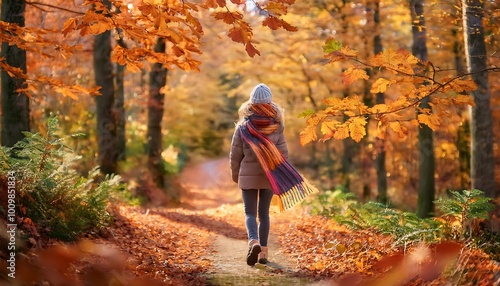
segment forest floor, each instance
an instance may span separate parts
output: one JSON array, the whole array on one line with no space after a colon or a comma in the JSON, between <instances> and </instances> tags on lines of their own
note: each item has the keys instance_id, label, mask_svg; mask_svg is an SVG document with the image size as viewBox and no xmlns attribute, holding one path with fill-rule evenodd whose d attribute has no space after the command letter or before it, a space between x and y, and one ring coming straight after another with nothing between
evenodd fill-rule
<instances>
[{"instance_id":1,"label":"forest floor","mask_svg":"<svg viewBox=\"0 0 500 286\"><path fill-rule=\"evenodd\" d=\"M45 267L45 275L55 281L67 281L59 285L78 285L78 283L67 284L68 279L86 280L85 285L148 285L214 285L308 285L312 286L335 285L498 285L500 265L480 250L460 246L458 260L451 256L457 244L443 244L438 247L416 246L404 250L392 247L392 238L367 231L354 231L318 216L311 216L305 208L297 207L281 214L273 210L269 249L270 262L266 265L257 264L253 267L246 265L247 239L240 191L230 178L226 158L188 166L180 177L180 184L184 189L179 206L146 208L123 205L114 206L115 221L99 235L77 244L77 250L70 250L66 247L53 248L39 255ZM91 257L81 258L81 252L91 253ZM80 260L74 266L68 267L70 261ZM64 275L56 274L57 270L66 271Z\"/></svg>"}]
</instances>

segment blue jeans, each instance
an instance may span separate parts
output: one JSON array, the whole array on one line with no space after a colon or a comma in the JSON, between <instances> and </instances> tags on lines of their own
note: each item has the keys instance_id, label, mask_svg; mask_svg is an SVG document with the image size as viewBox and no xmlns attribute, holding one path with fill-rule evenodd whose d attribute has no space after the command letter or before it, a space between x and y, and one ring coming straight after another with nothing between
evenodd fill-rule
<instances>
[{"instance_id":1,"label":"blue jeans","mask_svg":"<svg viewBox=\"0 0 500 286\"><path fill-rule=\"evenodd\" d=\"M246 219L245 220L249 241L253 239L259 241L261 246L267 246L270 229L270 221L269 210L273 194L272 190L266 189L251 189L247 190L242 190L242 194ZM257 225L257 214L259 219L259 225Z\"/></svg>"}]
</instances>

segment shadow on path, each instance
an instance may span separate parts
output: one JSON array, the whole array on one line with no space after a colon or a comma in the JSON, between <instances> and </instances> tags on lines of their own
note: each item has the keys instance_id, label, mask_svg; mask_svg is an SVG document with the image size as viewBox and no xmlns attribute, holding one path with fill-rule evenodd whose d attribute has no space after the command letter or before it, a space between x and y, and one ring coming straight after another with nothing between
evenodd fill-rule
<instances>
[{"instance_id":1,"label":"shadow on path","mask_svg":"<svg viewBox=\"0 0 500 286\"><path fill-rule=\"evenodd\" d=\"M246 229L240 227L236 227L226 222L221 219L217 219L207 215L199 214L185 214L174 211L158 210L154 210L149 213L159 215L169 220L182 223L190 224L197 228L204 229L213 233L223 235L230 238L240 240L246 240L247 236L246 233Z\"/></svg>"}]
</instances>

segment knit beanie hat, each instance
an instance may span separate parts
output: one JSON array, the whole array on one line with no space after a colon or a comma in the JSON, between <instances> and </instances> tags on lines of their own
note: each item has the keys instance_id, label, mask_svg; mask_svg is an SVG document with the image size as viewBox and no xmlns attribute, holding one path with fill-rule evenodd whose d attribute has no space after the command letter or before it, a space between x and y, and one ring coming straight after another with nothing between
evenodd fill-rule
<instances>
[{"instance_id":1,"label":"knit beanie hat","mask_svg":"<svg viewBox=\"0 0 500 286\"><path fill-rule=\"evenodd\" d=\"M253 104L262 104L271 103L272 99L272 94L270 88L266 85L262 83L257 85L256 85L250 94L250 102Z\"/></svg>"}]
</instances>

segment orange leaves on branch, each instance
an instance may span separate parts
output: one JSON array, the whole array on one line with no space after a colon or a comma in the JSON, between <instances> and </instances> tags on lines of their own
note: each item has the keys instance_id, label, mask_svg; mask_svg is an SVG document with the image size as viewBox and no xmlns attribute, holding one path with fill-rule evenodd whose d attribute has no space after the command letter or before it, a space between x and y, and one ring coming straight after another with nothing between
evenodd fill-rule
<instances>
[{"instance_id":1,"label":"orange leaves on branch","mask_svg":"<svg viewBox=\"0 0 500 286\"><path fill-rule=\"evenodd\" d=\"M207 0L203 6L204 8L219 9L212 13L215 19L222 21L227 24L232 26L229 30L228 37L235 42L243 44L247 53L250 57L254 57L256 55L260 55L260 53L254 45L253 42L253 30L247 21L245 21L241 12L233 11L227 6L225 0ZM263 7L256 3L255 9L262 11L266 11L268 14L262 22L262 25L274 30L281 28L291 32L297 31L297 28L279 17L287 14L287 6L293 4L295 0L271 0ZM230 0L230 2L239 6L245 6L247 1L240 0ZM225 8L223 12L221 8Z\"/></svg>"},{"instance_id":2,"label":"orange leaves on branch","mask_svg":"<svg viewBox=\"0 0 500 286\"><path fill-rule=\"evenodd\" d=\"M423 124L428 126L433 130L439 130L443 117L450 114L441 106L458 105L473 105L474 101L472 97L463 93L475 90L477 86L474 81L463 76L453 77L439 76L440 69L425 69L432 66L432 63L422 62L406 50L387 50L376 55L364 62L357 58L357 52L345 46L340 41L330 38L325 43L323 49L329 62L351 62L356 64L347 68L342 74L342 80L345 85L350 85L359 79L364 80L370 80L366 69L389 71L391 73L372 73L380 76L373 81L370 90L372 94L386 93L389 88L399 96L395 99L387 99L385 103L367 107L359 96L352 95L342 98L326 98L322 100L326 107L306 116L307 120L305 129L301 136L301 143L306 144L317 139L315 132L318 125L323 136L320 140L353 138L358 143L366 134L367 119L372 118L378 122L375 136L382 139L389 133L394 133L401 137L408 136L410 125L417 127ZM425 98L430 98L431 109L420 109L419 105ZM419 116L405 112L411 109L419 110ZM343 123L335 119L344 119Z\"/></svg>"},{"instance_id":3,"label":"orange leaves on branch","mask_svg":"<svg viewBox=\"0 0 500 286\"><path fill-rule=\"evenodd\" d=\"M21 68L13 67L4 62L4 58L0 58L0 68L8 73L10 77L20 78L25 80L25 85L22 87L17 89L16 92L25 94L29 96L32 94L36 94L39 90L39 84L46 85L50 86L57 92L67 97L77 100L79 95L89 94L90 95L94 95L98 94L99 87L91 88L86 88L78 84L74 85L70 85L66 84L61 80L44 76L39 76L31 77L26 74Z\"/></svg>"},{"instance_id":4,"label":"orange leaves on branch","mask_svg":"<svg viewBox=\"0 0 500 286\"><path fill-rule=\"evenodd\" d=\"M330 37L331 38L328 38L323 47L323 51L326 53L325 58L329 59L329 63L340 61L346 61L357 57L357 51L353 50L348 47L343 45L340 41L336 41L334 38Z\"/></svg>"},{"instance_id":5,"label":"orange leaves on branch","mask_svg":"<svg viewBox=\"0 0 500 286\"><path fill-rule=\"evenodd\" d=\"M477 89L477 85L474 80L469 79L465 79L457 78L458 79L451 80L449 81L449 85L446 85L444 91L452 90L458 93L468 92L473 91Z\"/></svg>"},{"instance_id":6,"label":"orange leaves on branch","mask_svg":"<svg viewBox=\"0 0 500 286\"><path fill-rule=\"evenodd\" d=\"M198 11L201 6L193 3L181 2L170 2L159 5L145 2L133 9L129 9L121 0L112 2L119 10L109 9L99 1L85 1L86 5L94 4L92 8L88 9L84 15L67 20L63 26L63 34L66 36L73 31L79 31L81 35L96 35L112 29L120 29L121 33L130 44L128 49L115 49L112 59L127 67L128 71L139 71L144 64L140 61L157 62L169 67L176 66L184 70L198 70L200 62L193 57L193 53L201 54L200 39L203 34L203 29L199 19L191 14ZM157 38L162 38L171 43L165 53L172 56L161 55L154 52L152 48ZM225 1L216 1L215 4L225 4ZM233 17L239 17L235 13ZM226 17L225 22L230 18Z\"/></svg>"},{"instance_id":7,"label":"orange leaves on branch","mask_svg":"<svg viewBox=\"0 0 500 286\"><path fill-rule=\"evenodd\" d=\"M285 21L274 16L268 16L262 23L263 26L266 26L273 30L278 30L276 29L282 28L288 31L293 32L294 32L298 31L297 27L291 25Z\"/></svg>"},{"instance_id":8,"label":"orange leaves on branch","mask_svg":"<svg viewBox=\"0 0 500 286\"><path fill-rule=\"evenodd\" d=\"M17 24L0 21L0 41L14 45L24 50L46 58L53 58L59 55L67 57L73 53L73 51L79 49L78 45L75 47L64 43L60 43L55 40L52 40L50 36L57 34L57 31L31 27L21 27Z\"/></svg>"},{"instance_id":9,"label":"orange leaves on branch","mask_svg":"<svg viewBox=\"0 0 500 286\"><path fill-rule=\"evenodd\" d=\"M342 99L336 98L328 98L323 100L324 103L330 106L324 110L319 111L311 115L306 122L307 126L300 134L300 141L302 145L317 140L316 127L320 125L320 131L322 135L321 141L323 142L332 138L340 140L350 137L358 143L366 134L366 127L367 121L365 117L358 115L361 113L366 111L367 107L363 104L358 104L360 99L354 96ZM341 122L335 119L336 116L347 116L349 117L345 122Z\"/></svg>"},{"instance_id":10,"label":"orange leaves on branch","mask_svg":"<svg viewBox=\"0 0 500 286\"><path fill-rule=\"evenodd\" d=\"M451 99L452 103L458 105L464 105L464 104L473 106L475 105L473 96L467 95L459 95L457 96L452 96Z\"/></svg>"}]
</instances>

